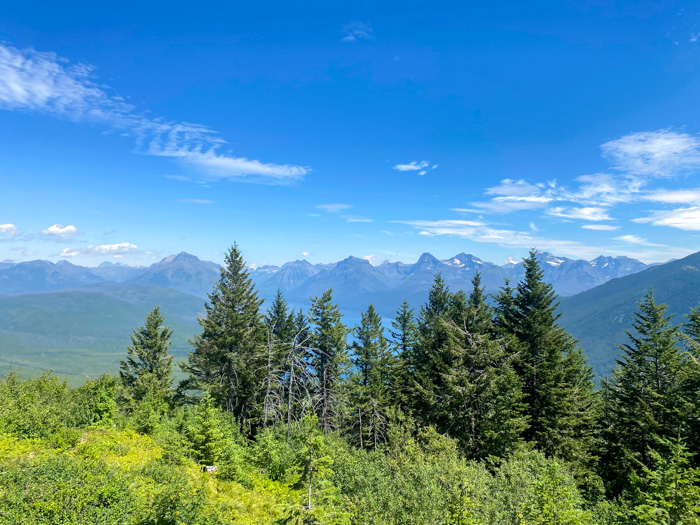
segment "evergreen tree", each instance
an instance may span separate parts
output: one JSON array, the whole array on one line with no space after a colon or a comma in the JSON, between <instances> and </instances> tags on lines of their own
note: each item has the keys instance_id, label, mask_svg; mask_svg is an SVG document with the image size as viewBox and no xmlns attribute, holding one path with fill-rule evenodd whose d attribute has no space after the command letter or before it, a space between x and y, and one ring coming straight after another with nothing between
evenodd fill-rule
<instances>
[{"instance_id":1,"label":"evergreen tree","mask_svg":"<svg viewBox=\"0 0 700 525\"><path fill-rule=\"evenodd\" d=\"M678 436L685 437L693 426L696 412L692 390L689 386L694 384L697 373L697 363L680 347L680 334L677 327L670 324L670 316L666 315L666 305L655 303L653 292L650 291L639 304L632 325L635 333L627 332L630 342L620 346L622 353L609 380L602 382L605 402L604 423L608 449L605 464L614 492L624 488L645 467L650 467L653 450L664 452L662 442ZM629 474L627 479L619 474L624 472Z\"/></svg>"},{"instance_id":2,"label":"evergreen tree","mask_svg":"<svg viewBox=\"0 0 700 525\"><path fill-rule=\"evenodd\" d=\"M171 398L172 368L173 357L169 352L171 342L172 330L168 327L163 325L165 318L161 313L159 306L155 306L147 315L144 326L134 330L130 336L132 344L127 347L127 359L120 362L120 377L128 399L128 403L138 403L148 396L155 403L169 402Z\"/></svg>"},{"instance_id":3,"label":"evergreen tree","mask_svg":"<svg viewBox=\"0 0 700 525\"><path fill-rule=\"evenodd\" d=\"M507 284L498 296L497 323L499 330L512 334L517 340L518 358L513 361L516 370L522 379L530 427L526 430L525 437L548 455L558 456L581 465L592 462L590 447L593 429L591 420L581 420L573 416L593 408L595 397L592 371L575 344L575 340L557 323L559 316L555 311L558 305L552 285L544 281L542 271L536 257L536 253L533 249L524 261L525 276L518 284L515 295Z\"/></svg>"},{"instance_id":4,"label":"evergreen tree","mask_svg":"<svg viewBox=\"0 0 700 525\"><path fill-rule=\"evenodd\" d=\"M283 415L285 403L285 389L283 388L284 374L286 370L285 355L293 344L294 334L294 319L293 314L288 313L287 304L280 290L278 289L265 318L267 340L266 345L263 412L263 426L267 426L269 422L280 419Z\"/></svg>"},{"instance_id":5,"label":"evergreen tree","mask_svg":"<svg viewBox=\"0 0 700 525\"><path fill-rule=\"evenodd\" d=\"M352 344L353 356L352 360L356 370L351 381L352 414L355 421L360 449L369 446L376 447L384 438L384 429L386 422L386 410L389 405L389 393L393 383L394 371L394 358L391 354L385 337L381 319L371 303L366 312L362 312L361 323L355 330L356 341Z\"/></svg>"},{"instance_id":6,"label":"evergreen tree","mask_svg":"<svg viewBox=\"0 0 700 525\"><path fill-rule=\"evenodd\" d=\"M322 296L313 298L309 316L313 329L311 337L311 364L317 379L317 388L316 397L321 425L325 433L329 432L337 426L340 408L338 396L341 378L348 360L347 353L347 327L341 322L342 316L337 305L332 302L332 290L327 290Z\"/></svg>"},{"instance_id":7,"label":"evergreen tree","mask_svg":"<svg viewBox=\"0 0 700 525\"><path fill-rule=\"evenodd\" d=\"M469 458L482 459L491 456L501 457L522 447L523 440L522 435L528 426L521 380L512 367L505 341L493 339L490 335L472 333L466 329L466 323L459 325L453 321L449 329L453 332L452 344L443 348L443 353L450 355L442 360L450 365L442 371L442 402L437 411L436 422L440 431L445 432L459 441L463 451Z\"/></svg>"},{"instance_id":8,"label":"evergreen tree","mask_svg":"<svg viewBox=\"0 0 700 525\"><path fill-rule=\"evenodd\" d=\"M260 312L262 301L257 295L238 246L234 244L227 254L220 272L220 278L205 305L205 315L198 320L203 332L192 341L195 351L189 354L188 363L183 365L183 370L189 374L189 379L181 388L197 389L208 392L222 409L235 415L250 430L263 419L263 409L261 401L261 386L264 381L265 331Z\"/></svg>"},{"instance_id":9,"label":"evergreen tree","mask_svg":"<svg viewBox=\"0 0 700 525\"><path fill-rule=\"evenodd\" d=\"M411 402L415 414L426 424L441 426L436 418L442 413L443 371L450 368L451 364L445 360L450 358L450 354L443 351L446 347L454 344L453 334L449 329L446 321L448 317L453 297L440 274L437 273L429 293L427 304L421 307L418 322L418 340L416 345L414 369L413 374L415 379L412 383L414 390Z\"/></svg>"},{"instance_id":10,"label":"evergreen tree","mask_svg":"<svg viewBox=\"0 0 700 525\"><path fill-rule=\"evenodd\" d=\"M292 316L292 343L284 355L284 363L285 375L284 380L286 407L287 440L290 440L292 422L303 417L312 405L312 399L315 388L315 377L311 369L311 357L310 346L311 333L307 317L300 308L297 313Z\"/></svg>"},{"instance_id":11,"label":"evergreen tree","mask_svg":"<svg viewBox=\"0 0 700 525\"><path fill-rule=\"evenodd\" d=\"M413 385L416 360L417 328L412 310L408 302L404 301L397 310L395 319L391 323L390 335L392 340L392 348L396 359L393 385L390 393L391 399L391 405L403 411L410 411L410 401L414 391Z\"/></svg>"},{"instance_id":12,"label":"evergreen tree","mask_svg":"<svg viewBox=\"0 0 700 525\"><path fill-rule=\"evenodd\" d=\"M469 332L475 334L488 334L494 331L493 320L494 314L493 310L486 300L485 288L481 286L481 275L478 270L471 281L473 289L467 300L467 316L465 320L465 329Z\"/></svg>"}]
</instances>

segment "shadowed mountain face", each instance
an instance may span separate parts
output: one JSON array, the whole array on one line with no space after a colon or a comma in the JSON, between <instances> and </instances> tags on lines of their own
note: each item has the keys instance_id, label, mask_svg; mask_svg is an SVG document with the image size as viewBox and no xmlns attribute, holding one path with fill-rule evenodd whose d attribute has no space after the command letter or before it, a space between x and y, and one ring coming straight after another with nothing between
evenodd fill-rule
<instances>
[{"instance_id":1,"label":"shadowed mountain face","mask_svg":"<svg viewBox=\"0 0 700 525\"><path fill-rule=\"evenodd\" d=\"M151 266L142 273L129 281L130 283L159 285L185 293L203 297L210 293L214 283L220 279L220 266L210 261L202 261L195 256L182 252L179 254L170 256Z\"/></svg>"},{"instance_id":2,"label":"shadowed mountain face","mask_svg":"<svg viewBox=\"0 0 700 525\"><path fill-rule=\"evenodd\" d=\"M87 268L74 265L66 261L52 262L39 260L14 264L4 268L0 268L0 294L13 294L40 292L77 287L103 280Z\"/></svg>"},{"instance_id":3,"label":"shadowed mountain face","mask_svg":"<svg viewBox=\"0 0 700 525\"><path fill-rule=\"evenodd\" d=\"M684 258L648 268L640 272L614 279L602 285L571 297L562 298L559 310L562 314L560 322L577 340L587 354L597 373L603 375L608 373L619 350L616 345L629 341L624 330L631 330L631 323L637 308L637 304L649 290L653 289L656 302L668 304L668 314L675 314L672 323L681 324L687 322L684 317L692 307L700 305L700 252Z\"/></svg>"}]
</instances>

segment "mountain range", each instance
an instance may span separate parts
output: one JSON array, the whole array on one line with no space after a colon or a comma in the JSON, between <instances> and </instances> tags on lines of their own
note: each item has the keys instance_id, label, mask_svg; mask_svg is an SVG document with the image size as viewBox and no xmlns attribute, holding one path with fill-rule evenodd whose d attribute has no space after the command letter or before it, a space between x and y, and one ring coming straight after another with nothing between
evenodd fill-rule
<instances>
[{"instance_id":1,"label":"mountain range","mask_svg":"<svg viewBox=\"0 0 700 525\"><path fill-rule=\"evenodd\" d=\"M448 285L454 289L470 289L470 281L478 269L488 291L496 291L506 280L517 281L523 276L523 262L498 265L484 261L473 255L462 253L441 261L429 253L423 253L416 263L386 262L377 266L370 265L369 261L352 256L335 263L314 265L302 259L279 266L263 266L249 271L262 297L270 298L279 289L286 294L291 302L302 303L332 287L339 302L349 309L363 308L370 302L391 305L391 310L404 299L414 302L423 300L436 272L440 272ZM63 260L56 263L41 260L16 263L7 260L0 263L0 295L12 295L63 290L101 283L120 283L161 286L199 297L205 297L219 277L219 265L183 252L166 258L148 267L105 262L96 267L82 267ZM545 279L553 284L558 294L562 296L572 295L607 282L611 279L639 272L648 266L628 257L602 257L589 261L568 259L540 251L537 255L545 274Z\"/></svg>"},{"instance_id":2,"label":"mountain range","mask_svg":"<svg viewBox=\"0 0 700 525\"><path fill-rule=\"evenodd\" d=\"M0 262L0 373L19 366L33 374L50 367L75 383L106 370L114 372L129 340L131 329L141 325L145 315L154 304L159 304L174 332L173 352L179 360L190 350L188 342L198 331L197 315L202 311L206 296L219 278L219 266L186 253L167 257L148 267L103 263L96 267L84 267L61 261ZM606 374L617 352L615 344L623 342L638 300L651 286L656 290L658 301L669 303L669 313L684 314L700 300L700 253L661 265L650 266L628 257L599 257L590 261L574 260L540 251L537 255L547 281L552 283L560 298L561 324L578 339L598 374ZM488 292L495 292L508 279L514 284L524 276L523 263L494 264L464 253L441 260L425 252L415 263L387 262L376 266L354 256L332 264L312 264L307 261L293 261L280 266L265 266L249 269L261 298L270 299L279 288L293 307L308 307L311 298L332 287L334 300L346 315L345 321L351 328L359 319L359 314L371 302L386 320L390 319L401 302L407 300L416 309L425 302L436 272L440 272L451 290L471 290L471 279L478 269Z\"/></svg>"}]
</instances>

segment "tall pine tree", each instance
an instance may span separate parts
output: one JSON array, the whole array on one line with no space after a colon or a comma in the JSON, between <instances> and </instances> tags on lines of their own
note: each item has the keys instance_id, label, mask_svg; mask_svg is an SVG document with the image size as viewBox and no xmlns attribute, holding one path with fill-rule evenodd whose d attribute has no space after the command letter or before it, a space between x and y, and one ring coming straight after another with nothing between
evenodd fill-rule
<instances>
[{"instance_id":1,"label":"tall pine tree","mask_svg":"<svg viewBox=\"0 0 700 525\"><path fill-rule=\"evenodd\" d=\"M249 430L261 423L263 416L263 407L261 391L264 379L265 329L260 311L262 301L257 295L238 246L234 244L225 257L225 262L220 271L220 280L215 284L213 292L208 295L209 300L205 305L205 315L198 320L203 332L192 341L195 351L189 354L188 363L183 364L183 370L189 374L189 379L182 388L196 389L207 392L222 409L235 415Z\"/></svg>"},{"instance_id":2,"label":"tall pine tree","mask_svg":"<svg viewBox=\"0 0 700 525\"><path fill-rule=\"evenodd\" d=\"M347 350L347 328L342 322L342 315L337 305L332 302L332 290L328 289L321 297L313 297L309 315L309 319L312 326L311 345L311 364L317 379L317 389L316 396L319 418L324 434L338 427L340 413L339 398L341 379L348 361Z\"/></svg>"},{"instance_id":3,"label":"tall pine tree","mask_svg":"<svg viewBox=\"0 0 700 525\"><path fill-rule=\"evenodd\" d=\"M366 312L362 312L361 323L355 330L355 341L352 346L353 354L352 362L356 368L351 381L351 410L357 437L361 448L368 446L375 447L384 440L384 432L387 420L386 411L389 406L389 395L394 381L395 361L385 337L381 319L371 303Z\"/></svg>"},{"instance_id":4,"label":"tall pine tree","mask_svg":"<svg viewBox=\"0 0 700 525\"><path fill-rule=\"evenodd\" d=\"M537 259L537 254L533 249L524 261L525 276L514 291L507 283L497 297L497 327L502 334L512 334L517 340L515 367L522 380L530 427L525 432L525 437L546 454L564 458L585 468L593 461L591 448L594 426L592 417L582 418L578 417L595 410L596 402L592 372L575 341L558 323L559 315L555 312L558 305L552 285L544 281L543 272Z\"/></svg>"},{"instance_id":5,"label":"tall pine tree","mask_svg":"<svg viewBox=\"0 0 700 525\"><path fill-rule=\"evenodd\" d=\"M697 371L697 363L682 349L679 329L670 323L671 316L666 315L666 305L656 303L651 290L639 304L632 325L634 332L627 332L629 343L620 346L622 353L610 378L603 382L604 401L604 433L607 443L606 468L614 493L629 486L630 481L645 468L651 468L652 450L664 453L663 444L664 440L688 436L695 423L696 413L693 388ZM621 472L631 473L632 477L619 476Z\"/></svg>"},{"instance_id":6,"label":"tall pine tree","mask_svg":"<svg viewBox=\"0 0 700 525\"><path fill-rule=\"evenodd\" d=\"M172 330L163 324L166 318L161 314L159 306L155 306L147 315L144 326L134 330L130 336L132 344L127 347L128 354L126 361L120 361L120 377L125 389L128 402L139 402L148 397L155 402L169 402L171 398L172 368L173 357L169 352L171 342Z\"/></svg>"},{"instance_id":7,"label":"tall pine tree","mask_svg":"<svg viewBox=\"0 0 700 525\"><path fill-rule=\"evenodd\" d=\"M414 392L415 370L416 358L415 354L417 341L417 326L415 322L413 311L408 302L404 301L397 310L395 319L391 323L390 335L392 342L391 346L396 358L393 385L390 393L392 406L409 413L411 405L410 401Z\"/></svg>"}]
</instances>

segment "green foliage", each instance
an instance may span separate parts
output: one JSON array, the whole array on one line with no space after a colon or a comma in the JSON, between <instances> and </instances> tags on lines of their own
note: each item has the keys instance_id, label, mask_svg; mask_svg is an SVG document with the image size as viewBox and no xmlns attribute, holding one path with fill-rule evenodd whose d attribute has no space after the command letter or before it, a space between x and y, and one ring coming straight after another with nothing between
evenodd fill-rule
<instances>
[{"instance_id":1,"label":"green foliage","mask_svg":"<svg viewBox=\"0 0 700 525\"><path fill-rule=\"evenodd\" d=\"M0 380L0 431L22 437L27 438L51 436L60 430L71 425L73 419L71 398L66 384L55 377L47 373L38 378L32 379L23 379L17 374L12 372Z\"/></svg>"},{"instance_id":2,"label":"green foliage","mask_svg":"<svg viewBox=\"0 0 700 525\"><path fill-rule=\"evenodd\" d=\"M543 281L543 272L538 263L535 251L531 251L529 257L524 260L525 275L515 291L506 287L498 296L498 325L500 331L514 335L518 343L516 349L519 358L513 363L518 374L522 378L529 425L524 436L546 454L560 457L579 464L582 470L586 470L594 460L592 453L596 400L592 371L575 345L573 338L558 325L557 302L552 285Z\"/></svg>"},{"instance_id":3,"label":"green foliage","mask_svg":"<svg viewBox=\"0 0 700 525\"><path fill-rule=\"evenodd\" d=\"M628 333L631 343L621 346L623 353L610 379L603 383L605 406L603 422L608 446L606 459L607 475L613 491L618 493L623 489L629 489L635 477L651 465L654 450L664 450L666 441L678 435L687 436L694 425L698 407L694 390L697 381L698 365L680 346L680 335L678 329L670 324L670 317L665 315L666 306L655 303L653 292L649 292L641 303L633 325L636 334ZM619 476L622 471L627 476Z\"/></svg>"},{"instance_id":4,"label":"green foliage","mask_svg":"<svg viewBox=\"0 0 700 525\"><path fill-rule=\"evenodd\" d=\"M265 329L259 309L262 302L257 295L238 247L234 245L226 255L220 278L204 307L205 315L198 320L203 332L193 340L194 352L189 354L188 361L182 369L190 375L189 380L180 386L180 390L195 389L208 392L222 409L233 414L242 421L246 428L251 429L260 423L262 417L261 386L264 375L262 365Z\"/></svg>"},{"instance_id":5,"label":"green foliage","mask_svg":"<svg viewBox=\"0 0 700 525\"><path fill-rule=\"evenodd\" d=\"M640 523L664 525L700 524L700 469L690 467L691 455L682 439L677 438L673 440L664 440L665 447L668 452L663 456L654 450L650 451L653 467L644 467L641 475L640 484L644 489L638 491L637 499L641 502L631 510Z\"/></svg>"},{"instance_id":6,"label":"green foliage","mask_svg":"<svg viewBox=\"0 0 700 525\"><path fill-rule=\"evenodd\" d=\"M351 433L361 448L378 446L385 438L385 431L387 420L387 412L390 407L390 392L395 383L396 359L391 353L383 330L381 318L371 304L366 312L362 313L361 323L355 330L356 339L352 347L353 356L352 360L355 370L350 379L350 395L349 408L351 420Z\"/></svg>"},{"instance_id":7,"label":"green foliage","mask_svg":"<svg viewBox=\"0 0 700 525\"><path fill-rule=\"evenodd\" d=\"M130 336L132 344L127 347L127 361L120 361L120 377L122 382L127 403L134 403L148 397L152 400L161 400L169 403L171 396L172 370L173 357L169 352L171 344L172 329L163 326L164 318L160 311L159 306L155 306L147 316L144 326L134 330Z\"/></svg>"},{"instance_id":8,"label":"green foliage","mask_svg":"<svg viewBox=\"0 0 700 525\"><path fill-rule=\"evenodd\" d=\"M342 322L342 315L337 305L332 302L332 290L328 290L319 297L312 298L309 319L312 326L311 341L311 365L314 371L317 385L315 399L318 406L317 410L323 430L325 434L338 427L340 414L339 397L340 381L348 362L347 349L347 328Z\"/></svg>"}]
</instances>

